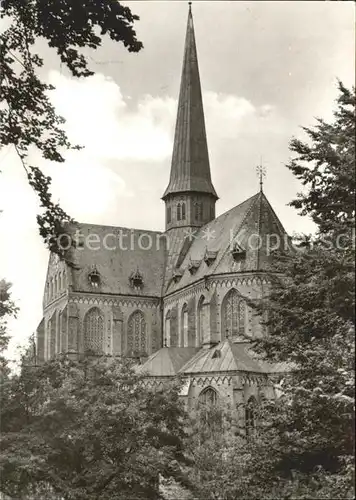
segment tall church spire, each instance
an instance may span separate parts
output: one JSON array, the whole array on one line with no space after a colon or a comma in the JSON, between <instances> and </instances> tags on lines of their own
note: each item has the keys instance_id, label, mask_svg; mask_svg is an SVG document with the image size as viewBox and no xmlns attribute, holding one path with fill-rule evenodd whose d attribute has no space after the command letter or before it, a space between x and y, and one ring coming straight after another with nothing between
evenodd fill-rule
<instances>
[{"instance_id":1,"label":"tall church spire","mask_svg":"<svg viewBox=\"0 0 356 500\"><path fill-rule=\"evenodd\" d=\"M212 183L211 178L204 115L196 46L192 13L190 4L189 9L185 43L183 64L175 132L170 177L169 183L163 196L167 209L167 228L181 226L201 226L215 217L215 202L218 198ZM178 198L187 204L184 208L185 220L181 216L181 208L176 213L175 209ZM193 207L196 203L200 204L202 210ZM198 217L194 216L194 209Z\"/></svg>"},{"instance_id":2,"label":"tall church spire","mask_svg":"<svg viewBox=\"0 0 356 500\"><path fill-rule=\"evenodd\" d=\"M182 73L175 133L170 178L169 184L164 194L163 200L170 194L181 192L197 192L209 194L217 198L216 193L211 181L210 169L201 89L193 21L190 4L185 42L183 68Z\"/></svg>"}]
</instances>

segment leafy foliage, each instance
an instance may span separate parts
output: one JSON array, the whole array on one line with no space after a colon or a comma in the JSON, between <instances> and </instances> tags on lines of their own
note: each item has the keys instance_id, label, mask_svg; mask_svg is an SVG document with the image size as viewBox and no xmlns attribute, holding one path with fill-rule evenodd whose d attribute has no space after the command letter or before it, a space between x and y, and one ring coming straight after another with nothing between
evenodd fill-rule
<instances>
[{"instance_id":1,"label":"leafy foliage","mask_svg":"<svg viewBox=\"0 0 356 500\"><path fill-rule=\"evenodd\" d=\"M334 123L328 124L319 119L315 129L305 129L309 139L307 143L292 139L291 149L296 155L289 167L305 186L305 191L291 204L310 217L318 224L319 231L314 238L301 238L293 253L277 252L271 278L273 286L270 296L260 304L260 313L268 311L267 327L269 335L255 342L255 350L269 362L284 364L287 370L274 380L279 394L278 400L260 400L257 431L252 439L243 438L232 425L230 434L206 434L206 428L195 430L190 448L195 466L191 471L192 479L197 485L199 498L231 500L238 498L341 498L354 498L354 403L355 385L354 366L355 358L354 335L355 318L354 205L355 171L355 91L349 91L341 83Z\"/></svg>"},{"instance_id":2,"label":"leafy foliage","mask_svg":"<svg viewBox=\"0 0 356 500\"><path fill-rule=\"evenodd\" d=\"M290 149L296 155L287 166L307 189L306 193L301 193L296 200L292 201L291 205L301 210L301 214L310 216L317 225L322 233L339 229L343 230L353 228L355 224L355 89L349 90L339 81L339 96L337 100L337 108L334 114L335 120L331 123L326 123L323 119L318 119L316 128L303 128L307 134L309 141L304 142L295 138L291 140Z\"/></svg>"},{"instance_id":3,"label":"leafy foliage","mask_svg":"<svg viewBox=\"0 0 356 500\"><path fill-rule=\"evenodd\" d=\"M37 70L45 63L35 51L35 44L38 39L44 39L56 50L61 62L67 66L74 77L86 77L93 74L84 55L81 50L85 48L96 49L100 47L103 36L107 35L114 41L123 43L130 52L138 52L142 47L142 43L136 39L133 23L139 19L128 7L123 6L115 0L53 0L49 2L41 0L2 0L2 15L10 26L0 34L0 90L1 100L0 119L2 126L0 133L0 147L13 145L24 167L29 183L38 195L44 211L37 218L41 236L45 239L51 251L63 257L65 253L57 242L57 237L63 233L63 222L72 221L71 217L52 201L50 190L51 179L42 172L38 166L29 164L28 158L31 147L37 149L44 159L60 163L64 161L63 152L68 149L78 149L79 145L72 145L62 127L64 119L56 114L49 97L53 86L43 82L37 74Z\"/></svg>"},{"instance_id":4,"label":"leafy foliage","mask_svg":"<svg viewBox=\"0 0 356 500\"><path fill-rule=\"evenodd\" d=\"M86 499L139 499L160 498L158 487L158 476L174 478L179 483L185 481L181 466L185 463L182 446L184 435L184 412L178 400L179 385L171 384L160 390L148 390L127 364L113 360L103 360L75 362L63 357L35 369L24 367L20 375L13 378L8 386L1 405L1 442L2 448L1 463L2 491L13 497L19 498L29 494L41 494L43 498Z\"/></svg>"},{"instance_id":5,"label":"leafy foliage","mask_svg":"<svg viewBox=\"0 0 356 500\"><path fill-rule=\"evenodd\" d=\"M340 94L334 123L328 124L319 119L315 130L305 129L313 142L309 145L293 139L290 147L298 156L289 167L308 189L292 204L313 218L320 230L308 246L303 246L293 255L279 257L276 267L284 276L283 280L275 281L273 290L264 307L269 310L268 328L269 336L257 342L257 348L271 362L288 362L291 371L286 378L283 400L270 407L270 427L265 437L267 471L263 479L267 483L280 478L305 477L316 499L329 484L330 491L328 497L344 498L353 496L353 483L352 466L354 446L354 400L355 388L354 365L355 290L354 233L355 218L354 205L355 171L355 90L349 91L340 83ZM307 167L299 164L306 161Z\"/></svg>"},{"instance_id":6,"label":"leafy foliage","mask_svg":"<svg viewBox=\"0 0 356 500\"><path fill-rule=\"evenodd\" d=\"M11 284L4 280L0 280L0 367L1 377L3 377L7 371L7 364L5 359L3 355L8 346L9 341L9 337L7 334L7 319L12 316L12 317L16 316L18 309L15 304L11 299L11 291L10 293Z\"/></svg>"}]
</instances>

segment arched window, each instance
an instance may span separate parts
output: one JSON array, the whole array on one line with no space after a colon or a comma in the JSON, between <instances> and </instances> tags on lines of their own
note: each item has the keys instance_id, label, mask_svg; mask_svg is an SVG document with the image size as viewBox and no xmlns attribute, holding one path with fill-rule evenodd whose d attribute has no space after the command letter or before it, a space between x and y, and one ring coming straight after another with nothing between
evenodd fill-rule
<instances>
[{"instance_id":1,"label":"arched window","mask_svg":"<svg viewBox=\"0 0 356 500\"><path fill-rule=\"evenodd\" d=\"M196 204L195 202L195 219L198 221L202 220L202 204L201 202L197 202Z\"/></svg>"},{"instance_id":2,"label":"arched window","mask_svg":"<svg viewBox=\"0 0 356 500\"><path fill-rule=\"evenodd\" d=\"M245 410L245 420L246 434L247 436L251 436L254 434L256 426L256 414L257 402L254 396L250 397L246 405Z\"/></svg>"},{"instance_id":3,"label":"arched window","mask_svg":"<svg viewBox=\"0 0 356 500\"><path fill-rule=\"evenodd\" d=\"M199 396L199 405L200 417L204 423L210 426L208 427L214 427L216 424L221 425L221 416L217 410L218 396L216 391L212 387L208 387L201 392Z\"/></svg>"},{"instance_id":4,"label":"arched window","mask_svg":"<svg viewBox=\"0 0 356 500\"><path fill-rule=\"evenodd\" d=\"M222 336L231 338L240 334L244 336L245 330L245 303L244 301L235 289L231 289L225 297L222 306Z\"/></svg>"},{"instance_id":5,"label":"arched window","mask_svg":"<svg viewBox=\"0 0 356 500\"><path fill-rule=\"evenodd\" d=\"M66 288L66 273L64 269L62 276L63 289L64 288Z\"/></svg>"},{"instance_id":6,"label":"arched window","mask_svg":"<svg viewBox=\"0 0 356 500\"><path fill-rule=\"evenodd\" d=\"M84 347L85 351L91 351L98 354L103 352L104 328L104 317L100 309L95 307L90 310L86 315L84 321Z\"/></svg>"},{"instance_id":7,"label":"arched window","mask_svg":"<svg viewBox=\"0 0 356 500\"><path fill-rule=\"evenodd\" d=\"M181 316L181 344L183 347L188 346L188 309L187 304L184 304L182 309Z\"/></svg>"},{"instance_id":8,"label":"arched window","mask_svg":"<svg viewBox=\"0 0 356 500\"><path fill-rule=\"evenodd\" d=\"M199 301L198 304L198 345L202 345L204 340L204 331L205 323L204 319L205 315L204 302L204 296L202 296Z\"/></svg>"},{"instance_id":9,"label":"arched window","mask_svg":"<svg viewBox=\"0 0 356 500\"><path fill-rule=\"evenodd\" d=\"M186 216L186 206L184 202L182 202L181 205L181 216L182 220L185 220Z\"/></svg>"},{"instance_id":10,"label":"arched window","mask_svg":"<svg viewBox=\"0 0 356 500\"><path fill-rule=\"evenodd\" d=\"M213 388L209 387L208 387L201 392L199 396L199 403L203 404L208 407L211 407L216 406L217 402L217 393Z\"/></svg>"},{"instance_id":11,"label":"arched window","mask_svg":"<svg viewBox=\"0 0 356 500\"><path fill-rule=\"evenodd\" d=\"M146 341L146 323L143 312L138 310L133 313L130 317L128 323L127 342L127 346L128 352L136 355L140 354L144 354L147 352Z\"/></svg>"},{"instance_id":12,"label":"arched window","mask_svg":"<svg viewBox=\"0 0 356 500\"><path fill-rule=\"evenodd\" d=\"M177 221L180 221L181 219L181 205L179 202L177 205Z\"/></svg>"},{"instance_id":13,"label":"arched window","mask_svg":"<svg viewBox=\"0 0 356 500\"><path fill-rule=\"evenodd\" d=\"M50 299L52 299L54 294L54 289L53 278L51 278L50 283Z\"/></svg>"},{"instance_id":14,"label":"arched window","mask_svg":"<svg viewBox=\"0 0 356 500\"><path fill-rule=\"evenodd\" d=\"M170 223L171 221L171 207L169 207L171 206L167 207L167 223Z\"/></svg>"},{"instance_id":15,"label":"arched window","mask_svg":"<svg viewBox=\"0 0 356 500\"><path fill-rule=\"evenodd\" d=\"M170 346L170 328L171 316L170 311L168 311L165 318L165 346Z\"/></svg>"}]
</instances>

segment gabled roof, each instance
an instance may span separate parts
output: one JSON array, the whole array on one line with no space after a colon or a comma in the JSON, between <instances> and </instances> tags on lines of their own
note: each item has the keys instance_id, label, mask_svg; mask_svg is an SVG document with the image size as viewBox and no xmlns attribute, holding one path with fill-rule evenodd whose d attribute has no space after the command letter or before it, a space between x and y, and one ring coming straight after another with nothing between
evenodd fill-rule
<instances>
[{"instance_id":1,"label":"gabled roof","mask_svg":"<svg viewBox=\"0 0 356 500\"><path fill-rule=\"evenodd\" d=\"M250 342L233 342L229 339L226 339L210 349L202 349L180 369L179 374L187 375L191 374L217 372L234 372L239 371L243 372L264 373L273 373L281 370L279 366L278 368L259 359L256 354L252 351Z\"/></svg>"},{"instance_id":2,"label":"gabled roof","mask_svg":"<svg viewBox=\"0 0 356 500\"><path fill-rule=\"evenodd\" d=\"M163 196L163 200L170 194L182 192L201 192L210 194L217 198L211 179L202 97L194 30L192 13L189 6L188 20L184 52L184 57L179 98L170 176L169 184Z\"/></svg>"},{"instance_id":3,"label":"gabled roof","mask_svg":"<svg viewBox=\"0 0 356 500\"><path fill-rule=\"evenodd\" d=\"M70 229L72 234L79 230L84 244L71 251L71 259L77 269L72 269L72 291L103 293L101 294L116 294L161 297L164 271L166 244L166 239L161 232L80 223ZM142 275L143 285L141 289L133 289L130 283L130 276L137 271ZM88 279L88 274L94 269L100 274L100 286L94 289Z\"/></svg>"},{"instance_id":4,"label":"gabled roof","mask_svg":"<svg viewBox=\"0 0 356 500\"><path fill-rule=\"evenodd\" d=\"M267 251L266 247L268 235L276 234L282 242L287 234L263 192L260 192L203 226L196 232L190 247L180 265L180 269L184 271L180 280L176 283L171 282L166 292L170 293L193 283L207 276L215 274L234 272L241 270L237 268L230 254L234 241L238 241L240 247L244 247L246 251L246 261L242 270L247 271L255 271L267 269L270 262L270 256ZM190 273L188 268L191 261L200 261L200 266L194 274ZM209 265L203 259L208 252L215 255L213 262ZM255 245L252 235L261 239L261 246ZM275 243L272 238L271 243Z\"/></svg>"},{"instance_id":5,"label":"gabled roof","mask_svg":"<svg viewBox=\"0 0 356 500\"><path fill-rule=\"evenodd\" d=\"M193 357L199 349L194 347L164 347L150 356L144 363L137 368L137 372L143 374L154 377L164 377L176 375L180 369L189 359Z\"/></svg>"}]
</instances>

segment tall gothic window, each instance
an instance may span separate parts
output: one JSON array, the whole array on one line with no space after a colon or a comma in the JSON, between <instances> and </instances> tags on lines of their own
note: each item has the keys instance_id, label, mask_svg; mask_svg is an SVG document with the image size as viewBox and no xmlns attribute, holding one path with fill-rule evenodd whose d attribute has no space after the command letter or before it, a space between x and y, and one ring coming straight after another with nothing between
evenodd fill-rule
<instances>
[{"instance_id":1,"label":"tall gothic window","mask_svg":"<svg viewBox=\"0 0 356 500\"><path fill-rule=\"evenodd\" d=\"M233 337L239 335L243 335L245 332L245 303L236 290L232 288L228 293L224 299L222 306L222 337Z\"/></svg>"},{"instance_id":2,"label":"tall gothic window","mask_svg":"<svg viewBox=\"0 0 356 500\"><path fill-rule=\"evenodd\" d=\"M245 410L245 419L246 435L249 437L253 435L255 431L256 425L256 413L257 403L256 399L252 396L253 397L250 397L246 405Z\"/></svg>"},{"instance_id":3,"label":"tall gothic window","mask_svg":"<svg viewBox=\"0 0 356 500\"><path fill-rule=\"evenodd\" d=\"M202 220L202 211L203 207L201 202L197 202L196 204L195 202L195 219L198 221Z\"/></svg>"},{"instance_id":4,"label":"tall gothic window","mask_svg":"<svg viewBox=\"0 0 356 500\"><path fill-rule=\"evenodd\" d=\"M171 318L170 311L168 311L166 315L165 322L165 346L170 346L170 326Z\"/></svg>"},{"instance_id":5,"label":"tall gothic window","mask_svg":"<svg viewBox=\"0 0 356 500\"><path fill-rule=\"evenodd\" d=\"M204 297L202 296L199 301L198 306L198 345L202 345L203 344L204 336L204 317L205 313L204 308Z\"/></svg>"},{"instance_id":6,"label":"tall gothic window","mask_svg":"<svg viewBox=\"0 0 356 500\"><path fill-rule=\"evenodd\" d=\"M184 346L188 346L188 309L187 304L184 304L181 314L181 345Z\"/></svg>"},{"instance_id":7,"label":"tall gothic window","mask_svg":"<svg viewBox=\"0 0 356 500\"><path fill-rule=\"evenodd\" d=\"M146 344L146 323L143 312L138 310L133 313L130 317L128 323L127 342L127 346L128 352L136 354L142 354L146 353L147 349Z\"/></svg>"},{"instance_id":8,"label":"tall gothic window","mask_svg":"<svg viewBox=\"0 0 356 500\"><path fill-rule=\"evenodd\" d=\"M184 202L182 202L181 205L181 215L182 220L185 220L186 218L186 206Z\"/></svg>"},{"instance_id":9,"label":"tall gothic window","mask_svg":"<svg viewBox=\"0 0 356 500\"><path fill-rule=\"evenodd\" d=\"M167 207L167 223L170 223L171 221L171 207L169 207L171 206Z\"/></svg>"},{"instance_id":10,"label":"tall gothic window","mask_svg":"<svg viewBox=\"0 0 356 500\"><path fill-rule=\"evenodd\" d=\"M216 391L212 388L208 387L201 392L199 396L199 404L200 416L203 422L213 428L216 424L221 425L221 419L219 413L215 410L217 410L218 396Z\"/></svg>"},{"instance_id":11,"label":"tall gothic window","mask_svg":"<svg viewBox=\"0 0 356 500\"><path fill-rule=\"evenodd\" d=\"M95 307L90 310L86 315L84 321L84 349L87 351L92 351L99 354L103 352L104 330L104 317L100 309Z\"/></svg>"},{"instance_id":12,"label":"tall gothic window","mask_svg":"<svg viewBox=\"0 0 356 500\"><path fill-rule=\"evenodd\" d=\"M181 210L181 203L178 203L177 206L177 221L180 221L182 217Z\"/></svg>"}]
</instances>

